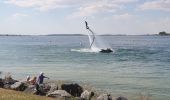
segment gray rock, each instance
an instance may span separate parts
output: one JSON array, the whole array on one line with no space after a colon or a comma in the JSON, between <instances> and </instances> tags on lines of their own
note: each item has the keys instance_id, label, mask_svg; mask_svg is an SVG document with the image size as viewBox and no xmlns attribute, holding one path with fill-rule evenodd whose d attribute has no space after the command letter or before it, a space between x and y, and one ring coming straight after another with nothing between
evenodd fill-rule
<instances>
[{"instance_id":1,"label":"gray rock","mask_svg":"<svg viewBox=\"0 0 170 100\"><path fill-rule=\"evenodd\" d=\"M116 100L129 100L127 98L123 97L120 97L116 98Z\"/></svg>"},{"instance_id":2,"label":"gray rock","mask_svg":"<svg viewBox=\"0 0 170 100\"><path fill-rule=\"evenodd\" d=\"M71 95L67 92L64 90L57 90L53 92L46 95L49 97L62 98L71 98Z\"/></svg>"},{"instance_id":3,"label":"gray rock","mask_svg":"<svg viewBox=\"0 0 170 100\"><path fill-rule=\"evenodd\" d=\"M21 82L18 82L14 83L12 86L11 84L11 89L13 89L19 91L23 91L27 88L26 84L25 84Z\"/></svg>"},{"instance_id":4,"label":"gray rock","mask_svg":"<svg viewBox=\"0 0 170 100\"><path fill-rule=\"evenodd\" d=\"M22 84L22 82L18 82L14 83L12 86L11 84L11 89L15 89L21 86Z\"/></svg>"},{"instance_id":5,"label":"gray rock","mask_svg":"<svg viewBox=\"0 0 170 100\"><path fill-rule=\"evenodd\" d=\"M50 85L46 84L42 86L42 92L46 94L50 91L51 87Z\"/></svg>"},{"instance_id":6,"label":"gray rock","mask_svg":"<svg viewBox=\"0 0 170 100\"><path fill-rule=\"evenodd\" d=\"M17 80L9 79L2 79L3 84L3 88L7 89L11 89L11 85L12 85L17 82Z\"/></svg>"},{"instance_id":7,"label":"gray rock","mask_svg":"<svg viewBox=\"0 0 170 100\"><path fill-rule=\"evenodd\" d=\"M110 94L101 94L98 98L97 96L97 100L112 100L112 98Z\"/></svg>"},{"instance_id":8,"label":"gray rock","mask_svg":"<svg viewBox=\"0 0 170 100\"><path fill-rule=\"evenodd\" d=\"M4 84L10 84L11 85L19 81L12 79L4 79Z\"/></svg>"},{"instance_id":9,"label":"gray rock","mask_svg":"<svg viewBox=\"0 0 170 100\"><path fill-rule=\"evenodd\" d=\"M50 89L48 92L49 93L51 93L55 91L56 90L58 90L58 86L57 86L53 84L54 85L50 85L51 88Z\"/></svg>"},{"instance_id":10,"label":"gray rock","mask_svg":"<svg viewBox=\"0 0 170 100\"><path fill-rule=\"evenodd\" d=\"M36 90L37 90L36 94L39 95L46 95L50 89L51 87L47 84L38 84L40 85L36 84Z\"/></svg>"},{"instance_id":11,"label":"gray rock","mask_svg":"<svg viewBox=\"0 0 170 100\"><path fill-rule=\"evenodd\" d=\"M10 84L6 84L2 87L6 89L11 89L11 85Z\"/></svg>"},{"instance_id":12,"label":"gray rock","mask_svg":"<svg viewBox=\"0 0 170 100\"><path fill-rule=\"evenodd\" d=\"M92 96L94 96L94 92L90 92L86 90L81 94L81 98L84 100L91 100Z\"/></svg>"},{"instance_id":13,"label":"gray rock","mask_svg":"<svg viewBox=\"0 0 170 100\"><path fill-rule=\"evenodd\" d=\"M62 84L61 87L61 89L66 91L72 95L72 96L76 97L80 97L82 92L83 92L83 89L80 85L76 84Z\"/></svg>"},{"instance_id":14,"label":"gray rock","mask_svg":"<svg viewBox=\"0 0 170 100\"><path fill-rule=\"evenodd\" d=\"M0 79L0 88L3 88L4 87L4 83L3 79Z\"/></svg>"},{"instance_id":15,"label":"gray rock","mask_svg":"<svg viewBox=\"0 0 170 100\"><path fill-rule=\"evenodd\" d=\"M36 87L35 85L29 85L24 91L25 93L34 94L37 92Z\"/></svg>"}]
</instances>

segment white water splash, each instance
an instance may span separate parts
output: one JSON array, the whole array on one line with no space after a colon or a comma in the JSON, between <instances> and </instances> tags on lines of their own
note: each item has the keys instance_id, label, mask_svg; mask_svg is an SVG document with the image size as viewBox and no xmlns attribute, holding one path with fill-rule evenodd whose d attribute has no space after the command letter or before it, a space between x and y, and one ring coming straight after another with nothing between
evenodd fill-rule
<instances>
[{"instance_id":1,"label":"white water splash","mask_svg":"<svg viewBox=\"0 0 170 100\"><path fill-rule=\"evenodd\" d=\"M89 42L90 46L92 42L94 43L93 44L91 47L91 50L95 52L98 52L102 50L100 49L104 49L111 48L111 46L104 42L99 35L95 35L97 34L93 32L93 35L92 34L92 33L88 33ZM93 42L93 38L94 37L95 37L94 42Z\"/></svg>"},{"instance_id":2,"label":"white water splash","mask_svg":"<svg viewBox=\"0 0 170 100\"><path fill-rule=\"evenodd\" d=\"M103 50L109 50L113 51L111 48L111 46L107 44L103 41L99 35L95 35L97 34L93 32L89 27L87 22L85 20L86 28L87 29L89 33L88 32L89 44L89 48L88 49L86 48L87 49L83 48L78 50L72 49L71 51L86 52L101 52L103 48Z\"/></svg>"},{"instance_id":3,"label":"white water splash","mask_svg":"<svg viewBox=\"0 0 170 100\"><path fill-rule=\"evenodd\" d=\"M91 52L89 53L97 52L95 53L100 52L100 49L96 48L97 49L93 48L94 49L86 48L83 48L79 49L71 49L71 51L78 52Z\"/></svg>"}]
</instances>

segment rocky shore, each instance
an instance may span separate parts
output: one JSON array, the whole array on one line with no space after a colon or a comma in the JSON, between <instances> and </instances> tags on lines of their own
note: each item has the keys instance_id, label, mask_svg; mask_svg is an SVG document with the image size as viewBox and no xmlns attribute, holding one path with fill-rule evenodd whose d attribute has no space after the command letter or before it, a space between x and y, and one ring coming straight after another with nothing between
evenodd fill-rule
<instances>
[{"instance_id":1,"label":"rocky shore","mask_svg":"<svg viewBox=\"0 0 170 100\"><path fill-rule=\"evenodd\" d=\"M12 90L21 91L30 94L45 96L58 99L61 100L128 100L127 98L123 97L119 97L113 98L111 94L105 93L101 93L94 90L84 85L81 85L77 83L68 81L59 81L61 80L55 81L49 80L45 82L44 83L39 85L39 89L37 91L36 85L31 84L29 83L25 80L16 80L14 79L10 76L5 76L5 78L0 78L0 88L8 89Z\"/></svg>"}]
</instances>

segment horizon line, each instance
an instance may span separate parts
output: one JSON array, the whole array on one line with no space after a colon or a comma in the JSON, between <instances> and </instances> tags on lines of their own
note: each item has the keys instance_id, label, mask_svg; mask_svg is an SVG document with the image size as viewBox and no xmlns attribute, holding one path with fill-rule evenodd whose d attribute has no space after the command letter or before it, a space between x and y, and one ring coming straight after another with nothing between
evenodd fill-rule
<instances>
[{"instance_id":1,"label":"horizon line","mask_svg":"<svg viewBox=\"0 0 170 100\"><path fill-rule=\"evenodd\" d=\"M25 34L0 34L0 36L86 36L86 34L41 34L43 35L39 34L29 34L31 35ZM140 35L134 34L97 34L97 36L144 36L149 35L147 36L152 35L160 35L158 34L138 34Z\"/></svg>"}]
</instances>

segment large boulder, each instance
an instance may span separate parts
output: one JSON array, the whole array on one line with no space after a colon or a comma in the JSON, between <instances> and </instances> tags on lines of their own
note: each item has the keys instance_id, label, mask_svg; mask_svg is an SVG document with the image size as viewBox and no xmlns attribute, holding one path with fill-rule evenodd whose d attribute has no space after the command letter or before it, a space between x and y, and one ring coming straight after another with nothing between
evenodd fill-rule
<instances>
[{"instance_id":1,"label":"large boulder","mask_svg":"<svg viewBox=\"0 0 170 100\"><path fill-rule=\"evenodd\" d=\"M63 90L56 90L53 92L46 95L49 97L61 98L65 99L68 98L66 99L71 98L71 96L67 91Z\"/></svg>"},{"instance_id":2,"label":"large boulder","mask_svg":"<svg viewBox=\"0 0 170 100\"><path fill-rule=\"evenodd\" d=\"M11 89L13 89L19 91L24 91L27 87L25 83L21 82L18 82L14 83L12 86L11 84Z\"/></svg>"},{"instance_id":3,"label":"large boulder","mask_svg":"<svg viewBox=\"0 0 170 100\"><path fill-rule=\"evenodd\" d=\"M5 76L4 80L4 84L8 84L12 85L13 84L16 82L18 82L18 81L13 79L10 73L7 73Z\"/></svg>"},{"instance_id":4,"label":"large boulder","mask_svg":"<svg viewBox=\"0 0 170 100\"><path fill-rule=\"evenodd\" d=\"M3 84L3 88L7 89L11 89L11 85L12 85L17 82L17 80L13 80L13 79L8 80L4 79L3 82L4 86Z\"/></svg>"},{"instance_id":5,"label":"large boulder","mask_svg":"<svg viewBox=\"0 0 170 100\"><path fill-rule=\"evenodd\" d=\"M45 93L49 92L51 88L51 86L47 84L43 86L45 87L43 88Z\"/></svg>"},{"instance_id":6,"label":"large boulder","mask_svg":"<svg viewBox=\"0 0 170 100\"><path fill-rule=\"evenodd\" d=\"M115 99L117 100L129 100L125 97L119 97L117 98Z\"/></svg>"},{"instance_id":7,"label":"large boulder","mask_svg":"<svg viewBox=\"0 0 170 100\"><path fill-rule=\"evenodd\" d=\"M11 85L9 84L4 84L3 88L6 89L11 89Z\"/></svg>"},{"instance_id":8,"label":"large boulder","mask_svg":"<svg viewBox=\"0 0 170 100\"><path fill-rule=\"evenodd\" d=\"M4 79L4 84L10 84L11 85L19 81L12 79Z\"/></svg>"},{"instance_id":9,"label":"large boulder","mask_svg":"<svg viewBox=\"0 0 170 100\"><path fill-rule=\"evenodd\" d=\"M0 88L3 88L4 87L4 83L3 79L0 79Z\"/></svg>"},{"instance_id":10,"label":"large boulder","mask_svg":"<svg viewBox=\"0 0 170 100\"><path fill-rule=\"evenodd\" d=\"M90 92L86 90L81 94L81 99L86 100L91 100L92 96L94 96L94 92Z\"/></svg>"},{"instance_id":11,"label":"large boulder","mask_svg":"<svg viewBox=\"0 0 170 100\"><path fill-rule=\"evenodd\" d=\"M62 84L61 87L61 89L66 91L72 95L72 96L76 97L80 97L82 92L83 92L83 89L80 85L76 84Z\"/></svg>"},{"instance_id":12,"label":"large boulder","mask_svg":"<svg viewBox=\"0 0 170 100\"><path fill-rule=\"evenodd\" d=\"M37 84L35 85L29 85L27 89L24 90L25 93L33 94L45 96L48 92L50 90L50 86L48 85L38 84L40 85Z\"/></svg>"},{"instance_id":13,"label":"large boulder","mask_svg":"<svg viewBox=\"0 0 170 100\"><path fill-rule=\"evenodd\" d=\"M112 98L110 94L101 94L98 98L97 96L97 100L112 100Z\"/></svg>"},{"instance_id":14,"label":"large boulder","mask_svg":"<svg viewBox=\"0 0 170 100\"><path fill-rule=\"evenodd\" d=\"M25 93L34 94L37 92L36 87L35 85L29 85L24 91Z\"/></svg>"},{"instance_id":15,"label":"large boulder","mask_svg":"<svg viewBox=\"0 0 170 100\"><path fill-rule=\"evenodd\" d=\"M56 90L58 90L58 86L53 84L49 86L51 87L50 90L49 89L48 93L51 93L55 91Z\"/></svg>"}]
</instances>

